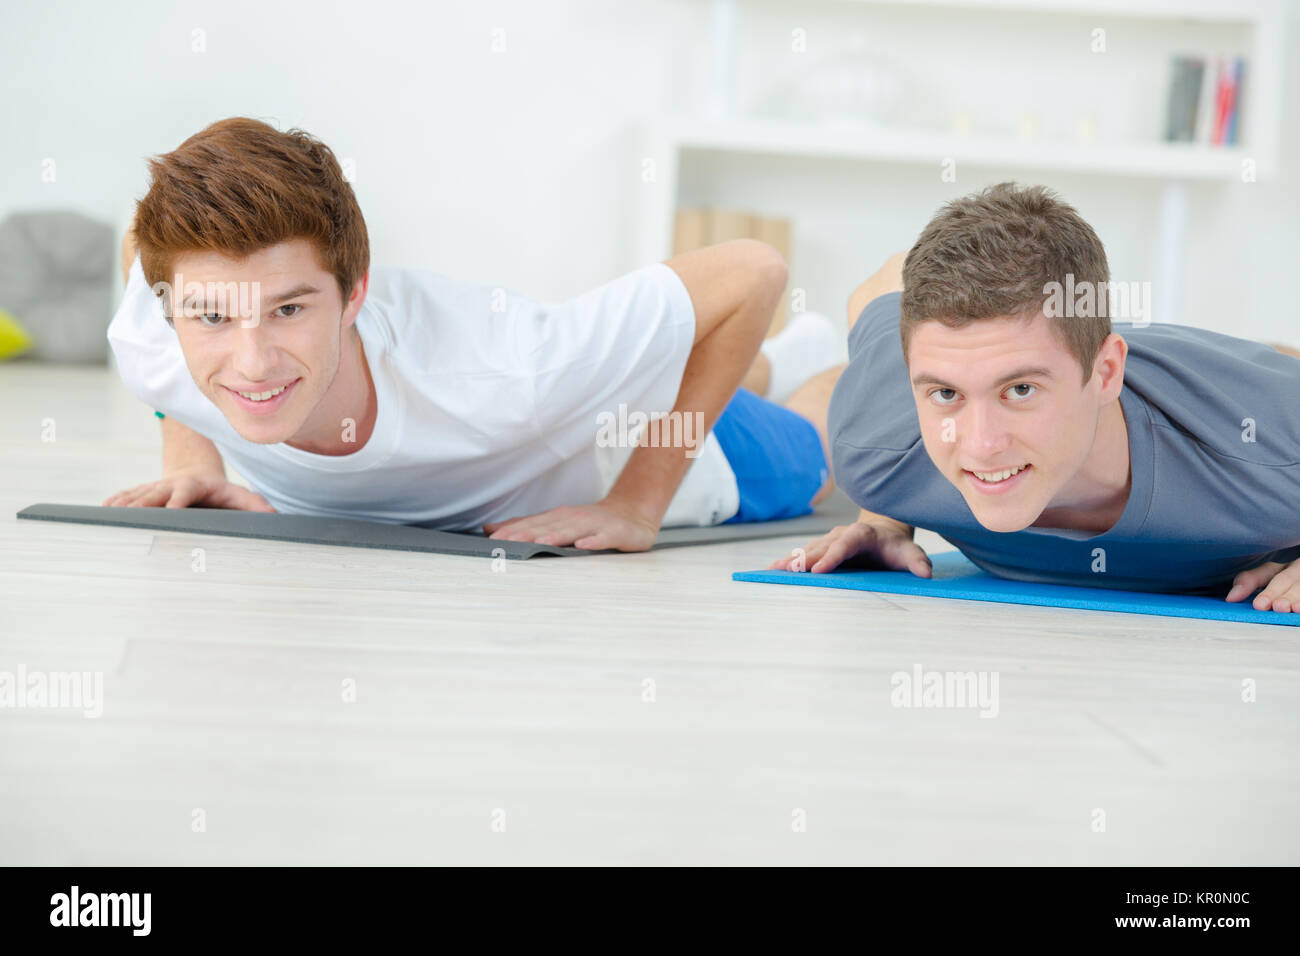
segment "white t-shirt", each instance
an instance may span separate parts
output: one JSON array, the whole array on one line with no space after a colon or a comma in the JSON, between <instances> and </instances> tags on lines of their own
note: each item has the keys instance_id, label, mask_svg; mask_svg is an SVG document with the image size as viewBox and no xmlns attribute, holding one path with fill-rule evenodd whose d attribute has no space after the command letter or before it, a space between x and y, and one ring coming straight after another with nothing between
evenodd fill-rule
<instances>
[{"instance_id":1,"label":"white t-shirt","mask_svg":"<svg viewBox=\"0 0 1300 956\"><path fill-rule=\"evenodd\" d=\"M660 262L635 271L561 304L538 304L503 288L464 283L424 270L371 268L368 295L355 321L377 393L377 417L371 438L353 454L326 457L281 444L260 444L243 439L192 380L175 332L147 284L138 256L108 335L119 373L129 390L143 402L210 439L228 463L279 512L360 519L477 532L484 523L602 499L633 450L630 443L609 446L609 417L634 411L649 415L671 412L694 340L695 318L689 294L675 271ZM663 526L706 526L727 520L740 508L735 476L711 431L665 515Z\"/></svg>"}]
</instances>

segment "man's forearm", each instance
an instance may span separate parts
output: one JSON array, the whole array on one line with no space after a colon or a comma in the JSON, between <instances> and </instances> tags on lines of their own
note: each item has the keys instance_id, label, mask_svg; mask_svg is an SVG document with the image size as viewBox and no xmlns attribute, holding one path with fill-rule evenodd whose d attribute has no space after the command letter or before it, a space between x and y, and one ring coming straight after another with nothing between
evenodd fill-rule
<instances>
[{"instance_id":1,"label":"man's forearm","mask_svg":"<svg viewBox=\"0 0 1300 956\"><path fill-rule=\"evenodd\" d=\"M161 420L163 439L163 477L170 477L179 473L191 473L225 475L224 462L215 445L209 439L168 417Z\"/></svg>"},{"instance_id":2,"label":"man's forearm","mask_svg":"<svg viewBox=\"0 0 1300 956\"><path fill-rule=\"evenodd\" d=\"M775 300L762 296L744 306L694 347L686 365L673 414L661 423L658 445L646 444L644 432L642 443L635 449L605 500L623 503L656 525L662 518L696 454L750 367L774 311Z\"/></svg>"},{"instance_id":3,"label":"man's forearm","mask_svg":"<svg viewBox=\"0 0 1300 956\"><path fill-rule=\"evenodd\" d=\"M749 271L742 278L725 273L707 294L715 294L723 284L743 281L744 292L726 315L701 294L692 266L681 269L694 302L697 296L704 308L697 304L697 331L707 329L697 340L686 363L672 415L661 425L658 445L644 442L636 448L606 498L607 503L620 504L657 526L704 440L727 405L751 365L767 331L786 282L786 267L779 257L755 252ZM681 427L661 427L675 423Z\"/></svg>"}]
</instances>

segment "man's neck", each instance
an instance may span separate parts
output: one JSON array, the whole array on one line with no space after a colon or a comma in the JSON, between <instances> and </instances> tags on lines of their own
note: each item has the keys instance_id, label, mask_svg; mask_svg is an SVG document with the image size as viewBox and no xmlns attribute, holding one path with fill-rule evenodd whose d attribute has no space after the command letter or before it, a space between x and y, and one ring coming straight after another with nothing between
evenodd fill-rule
<instances>
[{"instance_id":1,"label":"man's neck","mask_svg":"<svg viewBox=\"0 0 1300 956\"><path fill-rule=\"evenodd\" d=\"M1127 424L1121 402L1117 400L1104 407L1091 452L1081 468L1031 526L1035 527L1067 529L1100 533L1110 530L1123 514L1131 491L1132 473Z\"/></svg>"},{"instance_id":2,"label":"man's neck","mask_svg":"<svg viewBox=\"0 0 1300 956\"><path fill-rule=\"evenodd\" d=\"M365 446L372 434L377 416L377 396L360 336L354 323L344 330L339 368L329 389L300 432L284 444L310 453L328 456L345 456L355 453ZM349 427L343 423L350 418L355 424Z\"/></svg>"}]
</instances>

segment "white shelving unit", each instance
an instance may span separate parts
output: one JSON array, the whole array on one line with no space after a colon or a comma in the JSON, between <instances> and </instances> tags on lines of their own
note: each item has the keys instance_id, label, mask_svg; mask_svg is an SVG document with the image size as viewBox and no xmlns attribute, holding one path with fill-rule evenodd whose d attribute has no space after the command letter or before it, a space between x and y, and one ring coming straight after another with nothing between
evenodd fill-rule
<instances>
[{"instance_id":1,"label":"white shelving unit","mask_svg":"<svg viewBox=\"0 0 1300 956\"><path fill-rule=\"evenodd\" d=\"M1240 182L1244 159L1253 160L1256 177L1263 182L1277 175L1281 112L1284 19L1280 0L856 0L860 4L942 10L1131 18L1159 22L1173 32L1185 21L1223 25L1249 33L1247 90L1242 121L1243 143L1230 147L1154 142L1080 144L909 131L885 127L825 126L740 116L735 113L738 26L745 0L712 0L713 89L701 116L666 117L646 127L646 156L657 157L657 188L642 210L640 262L670 256L681 166L699 153L924 164L936 168L949 156L965 167L994 170L1054 172L1145 179L1161 191L1155 279L1165 292L1155 321L1169 321L1178 311L1182 269L1182 236L1185 225L1189 182Z\"/></svg>"},{"instance_id":2,"label":"white shelving unit","mask_svg":"<svg viewBox=\"0 0 1300 956\"><path fill-rule=\"evenodd\" d=\"M892 130L861 131L768 121L731 121L723 123L684 119L665 124L664 135L678 154L687 150L925 163L937 166L942 157L960 157L963 164L1154 178L1223 180L1238 176L1243 158L1256 155L1240 146L1210 147L1187 143L1117 145L1006 141L991 138L932 134L904 133Z\"/></svg>"}]
</instances>

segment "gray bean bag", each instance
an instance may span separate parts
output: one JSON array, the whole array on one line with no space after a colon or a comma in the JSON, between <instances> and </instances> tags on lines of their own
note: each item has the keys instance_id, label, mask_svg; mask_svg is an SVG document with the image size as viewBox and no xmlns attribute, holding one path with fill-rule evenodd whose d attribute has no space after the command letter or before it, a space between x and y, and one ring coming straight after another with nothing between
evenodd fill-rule
<instances>
[{"instance_id":1,"label":"gray bean bag","mask_svg":"<svg viewBox=\"0 0 1300 956\"><path fill-rule=\"evenodd\" d=\"M0 307L15 316L34 341L33 347L16 358L51 362L107 364L108 355L107 328L114 312L116 253L113 226L72 211L36 211L13 214L0 223Z\"/></svg>"}]
</instances>

